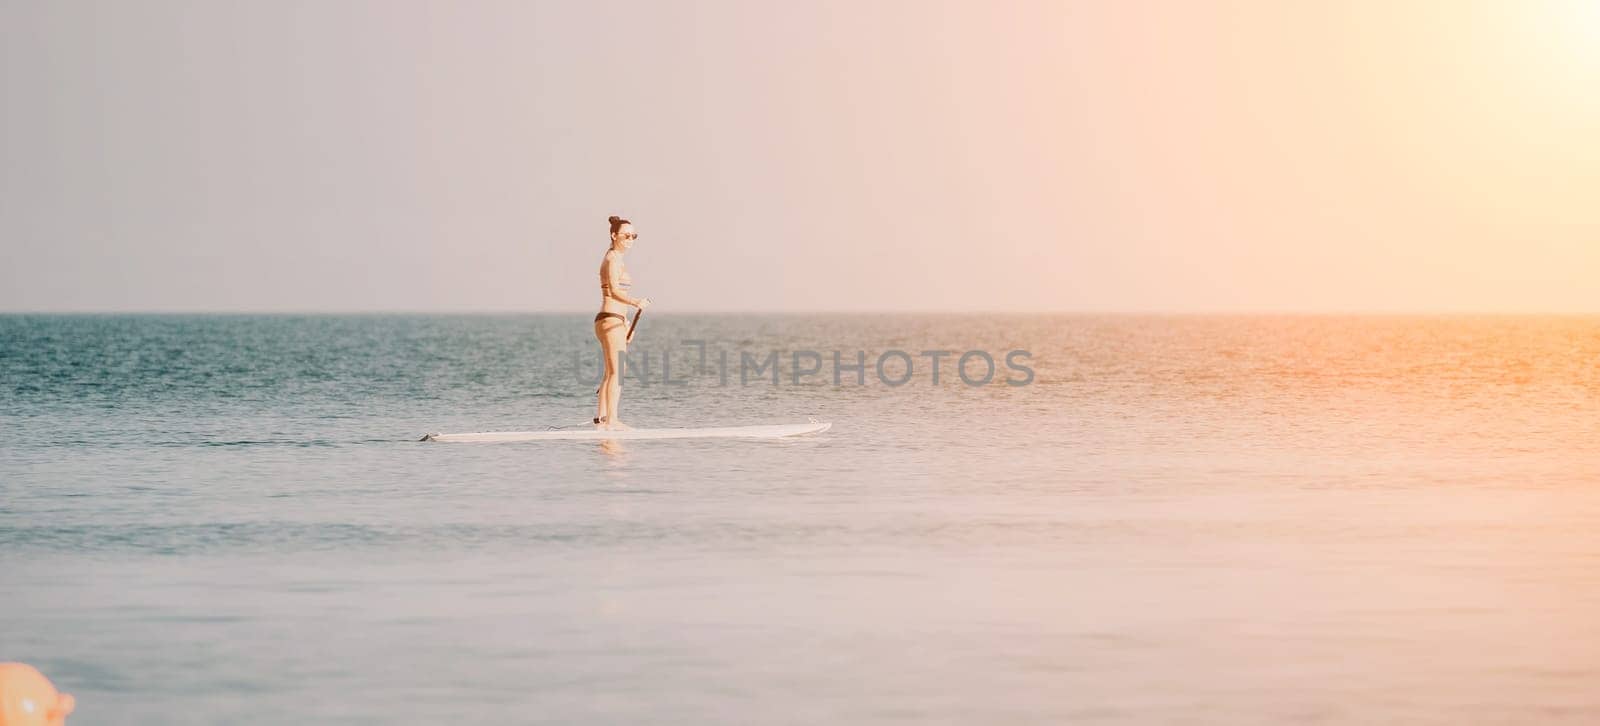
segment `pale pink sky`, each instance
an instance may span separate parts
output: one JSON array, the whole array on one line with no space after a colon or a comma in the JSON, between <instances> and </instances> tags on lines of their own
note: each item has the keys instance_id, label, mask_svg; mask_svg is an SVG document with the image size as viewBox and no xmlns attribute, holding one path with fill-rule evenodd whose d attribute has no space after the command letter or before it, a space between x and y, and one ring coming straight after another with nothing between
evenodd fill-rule
<instances>
[{"instance_id":1,"label":"pale pink sky","mask_svg":"<svg viewBox=\"0 0 1600 726\"><path fill-rule=\"evenodd\" d=\"M733 2L216 2L0 2L0 310L589 310L598 304L596 273L610 213L633 217L642 236L629 261L637 286L664 311L828 310L1600 312L1600 3L1592 2Z\"/></svg>"}]
</instances>

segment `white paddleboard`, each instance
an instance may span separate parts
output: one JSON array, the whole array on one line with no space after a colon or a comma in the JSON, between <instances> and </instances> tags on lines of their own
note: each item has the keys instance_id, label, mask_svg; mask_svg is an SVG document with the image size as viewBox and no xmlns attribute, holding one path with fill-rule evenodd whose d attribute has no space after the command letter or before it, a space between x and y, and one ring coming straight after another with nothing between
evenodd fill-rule
<instances>
[{"instance_id":1,"label":"white paddleboard","mask_svg":"<svg viewBox=\"0 0 1600 726\"><path fill-rule=\"evenodd\" d=\"M776 438L824 432L832 426L828 421L806 423L704 428L665 428L612 431L584 429L508 432L450 433L431 433L424 436L421 441L448 442L504 442L558 440L645 439L717 438Z\"/></svg>"}]
</instances>

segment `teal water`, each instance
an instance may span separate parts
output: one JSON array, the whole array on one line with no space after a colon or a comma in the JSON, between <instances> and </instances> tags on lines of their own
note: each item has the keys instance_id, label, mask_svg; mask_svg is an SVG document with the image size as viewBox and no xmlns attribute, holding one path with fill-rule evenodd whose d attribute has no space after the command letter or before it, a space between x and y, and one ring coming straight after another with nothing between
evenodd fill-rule
<instances>
[{"instance_id":1,"label":"teal water","mask_svg":"<svg viewBox=\"0 0 1600 726\"><path fill-rule=\"evenodd\" d=\"M1600 317L690 316L650 313L634 348L657 357L649 375L625 383L624 418L637 426L743 425L817 418L835 423L823 436L774 441L707 440L449 445L416 442L421 433L577 426L593 414L589 316L0 316L0 659L31 662L77 698L79 724L488 723L1594 723L1600 721ZM972 386L953 376L951 355L934 385L921 350L1030 351L1031 383ZM915 368L906 385L832 383L831 352L877 354L907 350ZM783 350L780 381L738 383L737 356ZM730 354L733 380L696 372L687 339ZM788 355L797 348L822 352L823 370L794 384ZM675 386L661 382L660 355L670 349Z\"/></svg>"}]
</instances>

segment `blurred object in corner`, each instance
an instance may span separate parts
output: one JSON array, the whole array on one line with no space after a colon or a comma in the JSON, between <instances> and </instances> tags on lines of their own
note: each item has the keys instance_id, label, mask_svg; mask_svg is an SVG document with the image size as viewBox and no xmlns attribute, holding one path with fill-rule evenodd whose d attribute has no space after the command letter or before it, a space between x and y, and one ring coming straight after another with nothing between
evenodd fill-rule
<instances>
[{"instance_id":1,"label":"blurred object in corner","mask_svg":"<svg viewBox=\"0 0 1600 726\"><path fill-rule=\"evenodd\" d=\"M0 663L0 726L61 726L74 708L75 702L71 695L58 692L51 682L34 667L20 663Z\"/></svg>"}]
</instances>

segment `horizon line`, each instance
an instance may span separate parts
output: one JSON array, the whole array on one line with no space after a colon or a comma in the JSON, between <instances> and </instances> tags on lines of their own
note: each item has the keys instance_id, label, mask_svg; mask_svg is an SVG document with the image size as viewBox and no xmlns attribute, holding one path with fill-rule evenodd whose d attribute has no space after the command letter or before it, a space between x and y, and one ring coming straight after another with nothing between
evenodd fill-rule
<instances>
[{"instance_id":1,"label":"horizon line","mask_svg":"<svg viewBox=\"0 0 1600 726\"><path fill-rule=\"evenodd\" d=\"M656 315L957 315L1159 316L1305 316L1328 317L1353 316L1391 317L1445 317L1496 316L1503 317L1600 316L1600 310L1501 311L1461 309L1427 310L1380 309L1368 310L1326 310L1304 309L1262 310L1216 309L1184 311L1153 309L1065 309L1043 310L993 309L858 309L716 310L694 309L659 311ZM212 316L272 315L291 316L431 315L444 316L560 315L585 315L592 311L579 309L528 309L506 308L446 309L335 309L123 309L77 309L22 309L0 310L2 316L39 315L189 315Z\"/></svg>"}]
</instances>

